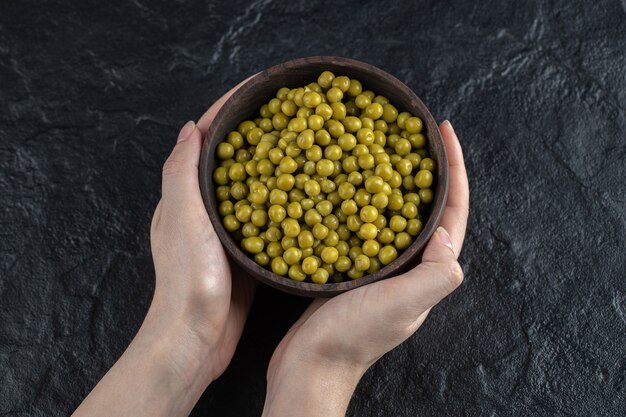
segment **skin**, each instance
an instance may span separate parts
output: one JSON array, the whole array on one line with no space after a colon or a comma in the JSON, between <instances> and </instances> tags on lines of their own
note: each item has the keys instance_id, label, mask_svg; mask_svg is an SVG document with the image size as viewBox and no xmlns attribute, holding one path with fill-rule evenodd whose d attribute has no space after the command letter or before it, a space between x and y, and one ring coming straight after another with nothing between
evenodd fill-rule
<instances>
[{"instance_id":1,"label":"skin","mask_svg":"<svg viewBox=\"0 0 626 417\"><path fill-rule=\"evenodd\" d=\"M203 135L219 109L241 84L217 101L196 123L190 122L181 129L177 143L163 168L162 198L155 211L151 231L151 241L156 274L155 295L144 322L128 348L73 414L79 416L131 415L136 416L187 416L206 387L224 372L231 359L241 334L254 294L256 283L229 261L212 227L201 198L198 181L198 165ZM460 285L463 275L457 259L462 246L468 214L469 192L461 148L449 121L440 126L450 161L450 189L448 202L441 225L425 249L423 263L403 275L359 288L330 299L316 299L289 331L277 348L270 362L264 416L343 416L359 379L376 360L411 336L424 321L432 307Z\"/></svg>"}]
</instances>

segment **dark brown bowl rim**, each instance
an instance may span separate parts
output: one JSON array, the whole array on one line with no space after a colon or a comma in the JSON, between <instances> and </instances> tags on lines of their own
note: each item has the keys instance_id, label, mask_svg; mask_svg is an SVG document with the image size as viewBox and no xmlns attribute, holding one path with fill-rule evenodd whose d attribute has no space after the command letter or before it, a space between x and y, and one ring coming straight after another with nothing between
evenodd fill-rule
<instances>
[{"instance_id":1,"label":"dark brown bowl rim","mask_svg":"<svg viewBox=\"0 0 626 417\"><path fill-rule=\"evenodd\" d=\"M202 197L213 227L229 256L246 271L262 282L276 288L296 295L329 297L407 271L406 265L413 266L428 241L440 223L446 204L448 192L448 158L437 123L428 109L417 95L400 80L388 73L372 65L353 59L335 56L313 56L294 59L266 69L250 77L226 101L216 114L204 138L199 168L199 178ZM413 112L418 111L422 115L428 140L439 142L441 151L437 156L440 173L437 178L436 194L429 217L417 239L394 261L377 272L359 279L335 283L318 284L310 282L302 282L278 275L257 264L241 250L229 233L225 230L217 211L217 204L213 187L208 184L212 181L212 173L208 172L209 164L207 159L216 157L209 154L209 138L213 137L218 127L235 102L250 89L255 87L280 71L301 68L322 62L338 67L368 72L383 82L391 84L398 90L398 94L406 96L417 107L405 110Z\"/></svg>"}]
</instances>

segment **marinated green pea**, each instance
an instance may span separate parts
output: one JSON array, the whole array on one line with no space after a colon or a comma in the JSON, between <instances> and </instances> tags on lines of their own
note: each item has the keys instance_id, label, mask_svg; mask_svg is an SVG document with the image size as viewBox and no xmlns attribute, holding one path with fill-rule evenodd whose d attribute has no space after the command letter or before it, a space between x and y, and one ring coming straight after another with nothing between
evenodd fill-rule
<instances>
[{"instance_id":1,"label":"marinated green pea","mask_svg":"<svg viewBox=\"0 0 626 417\"><path fill-rule=\"evenodd\" d=\"M372 205L367 205L363 207L362 207L360 211L360 217L363 222L370 223L374 222L377 218L379 214L377 208Z\"/></svg>"},{"instance_id":2,"label":"marinated green pea","mask_svg":"<svg viewBox=\"0 0 626 417\"><path fill-rule=\"evenodd\" d=\"M302 269L305 274L310 275L314 274L317 270L319 266L318 259L312 256L307 256L302 262Z\"/></svg>"},{"instance_id":3,"label":"marinated green pea","mask_svg":"<svg viewBox=\"0 0 626 417\"><path fill-rule=\"evenodd\" d=\"M268 211L268 215L270 219L271 220L277 223L281 223L285 218L286 216L286 212L285 208L279 205L271 205Z\"/></svg>"},{"instance_id":4,"label":"marinated green pea","mask_svg":"<svg viewBox=\"0 0 626 417\"><path fill-rule=\"evenodd\" d=\"M290 156L285 156L281 161L279 165L279 169L280 169L282 173L290 174L296 171L298 167L296 161Z\"/></svg>"},{"instance_id":5,"label":"marinated green pea","mask_svg":"<svg viewBox=\"0 0 626 417\"><path fill-rule=\"evenodd\" d=\"M327 216L331 214L333 209L333 204L329 201L327 200L323 200L316 204L316 208L319 213L323 216Z\"/></svg>"},{"instance_id":6,"label":"marinated green pea","mask_svg":"<svg viewBox=\"0 0 626 417\"><path fill-rule=\"evenodd\" d=\"M370 204L371 198L371 194L361 187L360 189L358 189L353 198L356 203L359 207L362 207L367 205Z\"/></svg>"},{"instance_id":7,"label":"marinated green pea","mask_svg":"<svg viewBox=\"0 0 626 417\"><path fill-rule=\"evenodd\" d=\"M239 221L244 223L249 221L253 211L252 207L248 205L244 205L237 208L236 206L235 211L235 215Z\"/></svg>"},{"instance_id":8,"label":"marinated green pea","mask_svg":"<svg viewBox=\"0 0 626 417\"><path fill-rule=\"evenodd\" d=\"M217 167L214 172L213 175L213 179L217 185L227 185L230 180L229 177L228 173L228 169L224 167Z\"/></svg>"},{"instance_id":9,"label":"marinated green pea","mask_svg":"<svg viewBox=\"0 0 626 417\"><path fill-rule=\"evenodd\" d=\"M314 250L311 246L311 248L308 248L302 249L302 258L304 258L312 256L314 254Z\"/></svg>"},{"instance_id":10,"label":"marinated green pea","mask_svg":"<svg viewBox=\"0 0 626 417\"><path fill-rule=\"evenodd\" d=\"M217 155L219 159L226 160L232 158L234 155L235 150L232 144L223 142L217 145Z\"/></svg>"},{"instance_id":11,"label":"marinated green pea","mask_svg":"<svg viewBox=\"0 0 626 417\"><path fill-rule=\"evenodd\" d=\"M349 87L347 91L350 96L355 97L362 93L362 85L359 80L351 79L350 82Z\"/></svg>"},{"instance_id":12,"label":"marinated green pea","mask_svg":"<svg viewBox=\"0 0 626 417\"><path fill-rule=\"evenodd\" d=\"M388 244L394 241L395 237L395 232L388 227L387 228L383 228L378 235L377 238L378 241L383 244Z\"/></svg>"},{"instance_id":13,"label":"marinated green pea","mask_svg":"<svg viewBox=\"0 0 626 417\"><path fill-rule=\"evenodd\" d=\"M286 249L283 255L282 256L285 262L289 265L294 265L300 262L301 257L302 253L300 249L296 247L291 247L287 249Z\"/></svg>"},{"instance_id":14,"label":"marinated green pea","mask_svg":"<svg viewBox=\"0 0 626 417\"><path fill-rule=\"evenodd\" d=\"M360 238L367 240L371 239L375 239L378 233L378 229L377 228L374 224L368 223L363 223L360 228L358 233Z\"/></svg>"},{"instance_id":15,"label":"marinated green pea","mask_svg":"<svg viewBox=\"0 0 626 417\"><path fill-rule=\"evenodd\" d=\"M270 204L275 204L281 206L287 203L287 200L289 200L289 197L286 192L277 188L276 188L271 191L270 192L269 200Z\"/></svg>"},{"instance_id":16,"label":"marinated green pea","mask_svg":"<svg viewBox=\"0 0 626 417\"><path fill-rule=\"evenodd\" d=\"M273 115L272 119L272 123L273 127L277 130L281 130L286 128L288 125L289 121L289 117L286 115L281 111Z\"/></svg>"},{"instance_id":17,"label":"marinated green pea","mask_svg":"<svg viewBox=\"0 0 626 417\"><path fill-rule=\"evenodd\" d=\"M267 107L269 111L272 115L277 113L281 111L281 107L282 103L280 99L276 98L274 98L269 101ZM270 116L265 116L268 117L272 117Z\"/></svg>"},{"instance_id":18,"label":"marinated green pea","mask_svg":"<svg viewBox=\"0 0 626 417\"><path fill-rule=\"evenodd\" d=\"M336 230L339 226L339 219L336 215L332 214L328 214L330 215L325 216L322 221L322 224L329 228L331 230Z\"/></svg>"},{"instance_id":19,"label":"marinated green pea","mask_svg":"<svg viewBox=\"0 0 626 417\"><path fill-rule=\"evenodd\" d=\"M330 121L326 122L326 127L331 137L336 138L338 138L345 133L345 129L344 125L340 122L336 120L328 120Z\"/></svg>"},{"instance_id":20,"label":"marinated green pea","mask_svg":"<svg viewBox=\"0 0 626 417\"><path fill-rule=\"evenodd\" d=\"M348 156L343 160L342 164L342 168L346 173L350 174L354 173L358 174L357 170L358 170L359 166L358 165L358 159L354 156ZM350 179L347 180L350 182Z\"/></svg>"},{"instance_id":21,"label":"marinated green pea","mask_svg":"<svg viewBox=\"0 0 626 417\"><path fill-rule=\"evenodd\" d=\"M322 192L328 194L334 192L336 188L336 184L334 182L329 179L323 179L320 181L320 187Z\"/></svg>"},{"instance_id":22,"label":"marinated green pea","mask_svg":"<svg viewBox=\"0 0 626 417\"><path fill-rule=\"evenodd\" d=\"M327 270L322 268L318 268L311 276L312 281L315 283L320 284L324 284L327 282L330 275L328 271Z\"/></svg>"},{"instance_id":23,"label":"marinated green pea","mask_svg":"<svg viewBox=\"0 0 626 417\"><path fill-rule=\"evenodd\" d=\"M300 202L307 197L305 193L301 190L297 189L292 189L289 193L288 192L290 201L296 202Z\"/></svg>"},{"instance_id":24,"label":"marinated green pea","mask_svg":"<svg viewBox=\"0 0 626 417\"><path fill-rule=\"evenodd\" d=\"M317 145L313 145L311 148L307 149L306 154L306 158L307 158L309 162L315 162L319 161L322 157L323 155L321 147Z\"/></svg>"},{"instance_id":25,"label":"marinated green pea","mask_svg":"<svg viewBox=\"0 0 626 417\"><path fill-rule=\"evenodd\" d=\"M281 223L284 235L288 237L297 237L300 232L300 226L297 220L296 220L292 218L287 218L289 219L284 219Z\"/></svg>"},{"instance_id":26,"label":"marinated green pea","mask_svg":"<svg viewBox=\"0 0 626 417\"><path fill-rule=\"evenodd\" d=\"M227 136L227 142L233 146L235 150L240 149L244 144L243 136L237 131L231 131Z\"/></svg>"},{"instance_id":27,"label":"marinated green pea","mask_svg":"<svg viewBox=\"0 0 626 417\"><path fill-rule=\"evenodd\" d=\"M332 87L327 91L326 96L327 99L329 103L336 103L341 101L343 97L343 93L340 89L336 87Z\"/></svg>"},{"instance_id":28,"label":"marinated green pea","mask_svg":"<svg viewBox=\"0 0 626 417\"><path fill-rule=\"evenodd\" d=\"M358 210L358 206L356 202L355 201L351 199L347 199L341 203L341 210L344 214L349 216L352 215L356 214Z\"/></svg>"},{"instance_id":29,"label":"marinated green pea","mask_svg":"<svg viewBox=\"0 0 626 417\"><path fill-rule=\"evenodd\" d=\"M340 272L344 272L348 271L351 267L352 266L352 262L350 258L344 255L340 255L337 259L334 264L336 271Z\"/></svg>"},{"instance_id":30,"label":"marinated green pea","mask_svg":"<svg viewBox=\"0 0 626 417\"><path fill-rule=\"evenodd\" d=\"M321 223L318 223L313 226L312 233L315 238L319 240L323 240L324 239L328 236L329 230L328 228Z\"/></svg>"},{"instance_id":31,"label":"marinated green pea","mask_svg":"<svg viewBox=\"0 0 626 417\"><path fill-rule=\"evenodd\" d=\"M363 94L359 94L361 95L356 96L355 101L356 106L360 109L365 109L370 103L371 105L371 101L369 97Z\"/></svg>"},{"instance_id":32,"label":"marinated green pea","mask_svg":"<svg viewBox=\"0 0 626 417\"><path fill-rule=\"evenodd\" d=\"M309 227L313 227L317 224L322 222L322 216L313 208L306 211L304 217L305 222Z\"/></svg>"},{"instance_id":33,"label":"marinated green pea","mask_svg":"<svg viewBox=\"0 0 626 417\"><path fill-rule=\"evenodd\" d=\"M397 233L403 231L406 227L407 223L406 219L398 215L393 215L395 216L392 216L389 222L389 226L391 230Z\"/></svg>"},{"instance_id":34,"label":"marinated green pea","mask_svg":"<svg viewBox=\"0 0 626 417\"><path fill-rule=\"evenodd\" d=\"M413 148L420 149L424 148L426 144L426 138L424 134L418 133L417 134L413 134L409 135L408 139L411 144Z\"/></svg>"},{"instance_id":35,"label":"marinated green pea","mask_svg":"<svg viewBox=\"0 0 626 417\"><path fill-rule=\"evenodd\" d=\"M350 268L346 274L349 278L354 279L359 279L363 277L364 275L365 274L361 271L358 271L354 265L352 268Z\"/></svg>"},{"instance_id":36,"label":"marinated green pea","mask_svg":"<svg viewBox=\"0 0 626 417\"><path fill-rule=\"evenodd\" d=\"M420 204L420 199L417 193L412 192L410 193L406 193L403 198L405 202L410 202L416 205L416 206Z\"/></svg>"},{"instance_id":37,"label":"marinated green pea","mask_svg":"<svg viewBox=\"0 0 626 417\"><path fill-rule=\"evenodd\" d=\"M379 253L378 258L383 265L387 265L394 261L397 257L397 252L396 248L390 245L387 245L382 248L381 248Z\"/></svg>"},{"instance_id":38,"label":"marinated green pea","mask_svg":"<svg viewBox=\"0 0 626 417\"><path fill-rule=\"evenodd\" d=\"M361 155L357 158L358 162L358 164L362 169L366 170L374 168L375 165L374 156L370 154L365 154L367 155Z\"/></svg>"},{"instance_id":39,"label":"marinated green pea","mask_svg":"<svg viewBox=\"0 0 626 417\"><path fill-rule=\"evenodd\" d=\"M423 159L422 159L419 166L420 166L420 170L427 170L431 172L434 172L436 166L435 161L431 158L425 158Z\"/></svg>"},{"instance_id":40,"label":"marinated green pea","mask_svg":"<svg viewBox=\"0 0 626 417\"><path fill-rule=\"evenodd\" d=\"M302 217L303 213L302 207L301 207L300 203L296 202L292 202L288 204L287 209L287 215L293 219L298 219Z\"/></svg>"},{"instance_id":41,"label":"marinated green pea","mask_svg":"<svg viewBox=\"0 0 626 417\"><path fill-rule=\"evenodd\" d=\"M306 275L303 271L301 266L299 265L291 265L289 268L288 272L288 276L292 279L296 281L303 281L306 279Z\"/></svg>"},{"instance_id":42,"label":"marinated green pea","mask_svg":"<svg viewBox=\"0 0 626 417\"><path fill-rule=\"evenodd\" d=\"M338 145L328 145L324 151L324 154L325 158L331 161L337 161L341 159L342 155L342 148Z\"/></svg>"},{"instance_id":43,"label":"marinated green pea","mask_svg":"<svg viewBox=\"0 0 626 417\"><path fill-rule=\"evenodd\" d=\"M405 156L409 154L411 151L411 145L409 141L406 139L403 138L399 139L395 145L395 150L397 154L401 156Z\"/></svg>"},{"instance_id":44,"label":"marinated green pea","mask_svg":"<svg viewBox=\"0 0 626 417\"><path fill-rule=\"evenodd\" d=\"M338 138L337 142L339 147L344 151L348 151L353 150L357 143L357 140L355 136L349 133L345 133L338 137Z\"/></svg>"},{"instance_id":45,"label":"marinated green pea","mask_svg":"<svg viewBox=\"0 0 626 417\"><path fill-rule=\"evenodd\" d=\"M270 258L274 258L280 256L284 253L284 250L279 242L275 241L276 242L272 242L268 243L266 250L267 253Z\"/></svg>"},{"instance_id":46,"label":"marinated green pea","mask_svg":"<svg viewBox=\"0 0 626 417\"><path fill-rule=\"evenodd\" d=\"M364 241L362 247L363 254L369 257L374 257L378 255L380 249L380 245L378 241L372 239Z\"/></svg>"},{"instance_id":47,"label":"marinated green pea","mask_svg":"<svg viewBox=\"0 0 626 417\"><path fill-rule=\"evenodd\" d=\"M418 193L420 198L420 201L425 204L429 204L433 201L434 195L431 189L429 188L423 188L425 189L420 189Z\"/></svg>"},{"instance_id":48,"label":"marinated green pea","mask_svg":"<svg viewBox=\"0 0 626 417\"><path fill-rule=\"evenodd\" d=\"M334 166L333 161L332 161L328 159L320 159L316 164L316 173L322 177L325 177L331 175L334 171Z\"/></svg>"},{"instance_id":49,"label":"marinated green pea","mask_svg":"<svg viewBox=\"0 0 626 417\"><path fill-rule=\"evenodd\" d=\"M385 135L388 131L388 125L384 120L380 119L375 121L374 122L374 127L373 129L375 133L375 139L376 138L375 142L380 144L381 146L385 146L386 142L386 135ZM376 132L377 132L379 133L377 135Z\"/></svg>"},{"instance_id":50,"label":"marinated green pea","mask_svg":"<svg viewBox=\"0 0 626 417\"><path fill-rule=\"evenodd\" d=\"M379 192L372 195L370 203L371 202L372 207L373 206L380 211L386 208L389 202L389 198L386 194L382 192Z\"/></svg>"},{"instance_id":51,"label":"marinated green pea","mask_svg":"<svg viewBox=\"0 0 626 417\"><path fill-rule=\"evenodd\" d=\"M365 108L364 112L366 116L374 120L376 120L382 117L383 113L383 106L379 103L371 103Z\"/></svg>"},{"instance_id":52,"label":"marinated green pea","mask_svg":"<svg viewBox=\"0 0 626 417\"><path fill-rule=\"evenodd\" d=\"M239 229L241 225L240 223L235 216L231 214L226 216L223 219L223 224L225 228L228 232L233 232Z\"/></svg>"},{"instance_id":53,"label":"marinated green pea","mask_svg":"<svg viewBox=\"0 0 626 417\"><path fill-rule=\"evenodd\" d=\"M276 187L280 190L285 191L289 191L294 187L295 183L295 178L290 174L280 174L276 179ZM279 204L283 204L285 203L281 203Z\"/></svg>"},{"instance_id":54,"label":"marinated green pea","mask_svg":"<svg viewBox=\"0 0 626 417\"><path fill-rule=\"evenodd\" d=\"M286 251L287 249L297 247L297 240L295 237L285 236L281 239L281 244L282 248Z\"/></svg>"},{"instance_id":55,"label":"marinated green pea","mask_svg":"<svg viewBox=\"0 0 626 417\"><path fill-rule=\"evenodd\" d=\"M396 122L400 130L401 129L405 129L405 123L408 118L412 117L412 115L408 112L400 112L398 116Z\"/></svg>"},{"instance_id":56,"label":"marinated green pea","mask_svg":"<svg viewBox=\"0 0 626 417\"><path fill-rule=\"evenodd\" d=\"M307 129L307 119L306 119L302 117L298 117L291 119L288 123L288 130L294 132L299 133Z\"/></svg>"},{"instance_id":57,"label":"marinated green pea","mask_svg":"<svg viewBox=\"0 0 626 417\"><path fill-rule=\"evenodd\" d=\"M369 257L364 254L360 254L362 255L358 255L354 261L354 266L357 271L361 271L362 272L367 270L370 266L370 261Z\"/></svg>"},{"instance_id":58,"label":"marinated green pea","mask_svg":"<svg viewBox=\"0 0 626 417\"><path fill-rule=\"evenodd\" d=\"M423 228L423 224L421 220L415 218L413 219L408 220L406 229L405 229L408 234L412 236L416 236L421 232Z\"/></svg>"},{"instance_id":59,"label":"marinated green pea","mask_svg":"<svg viewBox=\"0 0 626 417\"><path fill-rule=\"evenodd\" d=\"M352 198L355 194L356 190L355 186L349 182L345 182L340 185L339 184L338 191L339 197L343 200L347 200Z\"/></svg>"},{"instance_id":60,"label":"marinated green pea","mask_svg":"<svg viewBox=\"0 0 626 417\"><path fill-rule=\"evenodd\" d=\"M233 181L243 181L246 177L246 173L243 164L239 163L235 163L230 166L230 167L228 171L229 178Z\"/></svg>"},{"instance_id":61,"label":"marinated green pea","mask_svg":"<svg viewBox=\"0 0 626 417\"><path fill-rule=\"evenodd\" d=\"M346 131L350 133L354 133L358 131L358 130L362 128L362 124L361 120L357 117L353 116L348 116L343 120L343 124Z\"/></svg>"},{"instance_id":62,"label":"marinated green pea","mask_svg":"<svg viewBox=\"0 0 626 417\"><path fill-rule=\"evenodd\" d=\"M281 256L276 256L278 257L273 258L271 262L271 267L273 272L279 275L285 276L288 272L289 266Z\"/></svg>"},{"instance_id":63,"label":"marinated green pea","mask_svg":"<svg viewBox=\"0 0 626 417\"><path fill-rule=\"evenodd\" d=\"M278 228L274 226L268 227L266 233L266 238L271 242L277 242L282 238L282 234ZM273 257L271 253L270 254L268 250L268 254Z\"/></svg>"},{"instance_id":64,"label":"marinated green pea","mask_svg":"<svg viewBox=\"0 0 626 417\"><path fill-rule=\"evenodd\" d=\"M332 72L328 71L323 71L318 78L317 82L319 86L325 89L330 88L335 77L335 76Z\"/></svg>"},{"instance_id":65,"label":"marinated green pea","mask_svg":"<svg viewBox=\"0 0 626 417\"><path fill-rule=\"evenodd\" d=\"M376 175L373 175L368 177L365 181L365 188L368 193L372 193L372 194L381 192L383 189L385 183L382 178Z\"/></svg>"},{"instance_id":66,"label":"marinated green pea","mask_svg":"<svg viewBox=\"0 0 626 417\"><path fill-rule=\"evenodd\" d=\"M326 263L333 263L337 260L339 255L337 249L333 247L326 247L321 251L321 256L322 260Z\"/></svg>"},{"instance_id":67,"label":"marinated green pea","mask_svg":"<svg viewBox=\"0 0 626 417\"><path fill-rule=\"evenodd\" d=\"M394 241L394 246L398 249L403 250L408 248L412 243L412 238L410 234L406 232L401 232L397 234L396 235Z\"/></svg>"},{"instance_id":68,"label":"marinated green pea","mask_svg":"<svg viewBox=\"0 0 626 417\"><path fill-rule=\"evenodd\" d=\"M390 163L386 162L382 162L382 163L377 164L374 172L376 176L381 178L384 182L391 180L393 176L393 169ZM384 154L379 154L375 155L375 160L378 155L388 155L383 153Z\"/></svg>"},{"instance_id":69,"label":"marinated green pea","mask_svg":"<svg viewBox=\"0 0 626 417\"><path fill-rule=\"evenodd\" d=\"M410 202L406 202L403 207L401 211L402 215L405 219L410 219L414 218L418 215L418 211L417 207L414 203Z\"/></svg>"},{"instance_id":70,"label":"marinated green pea","mask_svg":"<svg viewBox=\"0 0 626 417\"><path fill-rule=\"evenodd\" d=\"M308 116L308 128L314 131L318 131L322 129L324 125L324 119L322 116L315 114Z\"/></svg>"},{"instance_id":71,"label":"marinated green pea","mask_svg":"<svg viewBox=\"0 0 626 417\"><path fill-rule=\"evenodd\" d=\"M244 183L240 182L235 182L230 188L230 196L236 200L240 200L245 198L248 194L248 189L246 185ZM219 190L218 188L218 198L219 196Z\"/></svg>"},{"instance_id":72,"label":"marinated green pea","mask_svg":"<svg viewBox=\"0 0 626 417\"><path fill-rule=\"evenodd\" d=\"M368 146L373 144L374 142L374 133L372 129L365 127L361 127L357 132L356 137L359 143L361 144L368 145ZM369 152L373 154L375 153L373 152Z\"/></svg>"},{"instance_id":73,"label":"marinated green pea","mask_svg":"<svg viewBox=\"0 0 626 417\"><path fill-rule=\"evenodd\" d=\"M259 237L248 237L242 240L242 242L243 248L247 251L254 254L258 254L258 253L262 252L263 248L264 248L264 244L263 240Z\"/></svg>"},{"instance_id":74,"label":"marinated green pea","mask_svg":"<svg viewBox=\"0 0 626 417\"><path fill-rule=\"evenodd\" d=\"M309 180L305 182L304 186L304 190L306 194L312 197L317 196L319 195L321 191L319 183L314 180Z\"/></svg>"},{"instance_id":75,"label":"marinated green pea","mask_svg":"<svg viewBox=\"0 0 626 417\"><path fill-rule=\"evenodd\" d=\"M333 115L333 109L330 104L325 103L321 103L321 104L317 106L315 110L315 114L321 117L326 121L330 120Z\"/></svg>"},{"instance_id":76,"label":"marinated green pea","mask_svg":"<svg viewBox=\"0 0 626 417\"><path fill-rule=\"evenodd\" d=\"M234 206L232 202L228 200L224 201L223 201L219 204L218 211L221 217L224 217L230 214L234 214Z\"/></svg>"},{"instance_id":77,"label":"marinated green pea","mask_svg":"<svg viewBox=\"0 0 626 417\"><path fill-rule=\"evenodd\" d=\"M387 123L391 123L395 122L398 116L398 112L396 108L392 105L388 103L384 104L383 105L383 110L382 119Z\"/></svg>"},{"instance_id":78,"label":"marinated green pea","mask_svg":"<svg viewBox=\"0 0 626 417\"><path fill-rule=\"evenodd\" d=\"M404 177L410 175L414 166L411 163L408 159L401 159L396 163L395 168L399 174Z\"/></svg>"},{"instance_id":79,"label":"marinated green pea","mask_svg":"<svg viewBox=\"0 0 626 417\"><path fill-rule=\"evenodd\" d=\"M405 124L404 129L408 131L408 132L412 134L419 133L421 132L423 125L422 121L420 118L416 117L410 117L405 121L404 126Z\"/></svg>"},{"instance_id":80,"label":"marinated green pea","mask_svg":"<svg viewBox=\"0 0 626 417\"><path fill-rule=\"evenodd\" d=\"M433 176L431 172L427 170L423 169L420 169L415 176L415 185L421 189L429 188L432 184L433 180Z\"/></svg>"},{"instance_id":81,"label":"marinated green pea","mask_svg":"<svg viewBox=\"0 0 626 417\"><path fill-rule=\"evenodd\" d=\"M308 108L314 108L320 104L321 104L322 99L320 95L316 92L306 92L303 97L303 104Z\"/></svg>"},{"instance_id":82,"label":"marinated green pea","mask_svg":"<svg viewBox=\"0 0 626 417\"><path fill-rule=\"evenodd\" d=\"M306 150L311 148L315 143L315 136L314 131L310 129L306 129L297 136L296 142L297 146L302 149Z\"/></svg>"},{"instance_id":83,"label":"marinated green pea","mask_svg":"<svg viewBox=\"0 0 626 417\"><path fill-rule=\"evenodd\" d=\"M268 217L267 213L265 210L257 209L252 212L250 220L254 225L258 227L262 227L266 225Z\"/></svg>"},{"instance_id":84,"label":"marinated green pea","mask_svg":"<svg viewBox=\"0 0 626 417\"><path fill-rule=\"evenodd\" d=\"M331 142L332 138L330 133L325 129L321 129L315 132L315 143L321 146L325 146L329 144Z\"/></svg>"},{"instance_id":85,"label":"marinated green pea","mask_svg":"<svg viewBox=\"0 0 626 417\"><path fill-rule=\"evenodd\" d=\"M332 117L333 120L339 121L344 120L347 115L347 109L345 105L340 102L336 102L331 104L331 108L333 112Z\"/></svg>"},{"instance_id":86,"label":"marinated green pea","mask_svg":"<svg viewBox=\"0 0 626 417\"><path fill-rule=\"evenodd\" d=\"M347 92L349 90L350 84L350 80L348 77L344 76L337 76L339 77L335 77L332 81L332 87L338 88L339 89L343 92Z\"/></svg>"},{"instance_id":87,"label":"marinated green pea","mask_svg":"<svg viewBox=\"0 0 626 417\"><path fill-rule=\"evenodd\" d=\"M256 263L262 266L267 266L270 262L270 257L264 252L260 252L254 256L254 259Z\"/></svg>"}]
</instances>

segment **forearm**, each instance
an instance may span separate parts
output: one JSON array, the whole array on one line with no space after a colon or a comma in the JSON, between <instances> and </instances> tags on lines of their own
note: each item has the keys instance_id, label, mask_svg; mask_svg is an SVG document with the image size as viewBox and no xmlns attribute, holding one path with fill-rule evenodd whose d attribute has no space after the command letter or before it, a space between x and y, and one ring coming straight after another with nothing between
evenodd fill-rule
<instances>
[{"instance_id":1,"label":"forearm","mask_svg":"<svg viewBox=\"0 0 626 417\"><path fill-rule=\"evenodd\" d=\"M198 341L188 340L194 337L183 323L173 321L165 324L162 315L149 312L140 330L127 349L116 363L107 373L75 412L72 416L187 416L212 379L208 352L200 352L193 348Z\"/></svg>"},{"instance_id":2,"label":"forearm","mask_svg":"<svg viewBox=\"0 0 626 417\"><path fill-rule=\"evenodd\" d=\"M301 363L289 369L282 369L268 377L268 386L266 400L262 417L312 417L316 416L335 417L344 417L352 395L364 371L351 367L333 366L311 363L305 364Z\"/></svg>"}]
</instances>

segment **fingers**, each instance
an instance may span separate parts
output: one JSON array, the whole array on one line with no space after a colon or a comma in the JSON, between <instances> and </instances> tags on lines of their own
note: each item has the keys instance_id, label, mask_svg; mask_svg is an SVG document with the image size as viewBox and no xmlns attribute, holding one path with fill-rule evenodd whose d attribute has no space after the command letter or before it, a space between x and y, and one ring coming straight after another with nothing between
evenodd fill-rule
<instances>
[{"instance_id":1,"label":"fingers","mask_svg":"<svg viewBox=\"0 0 626 417\"><path fill-rule=\"evenodd\" d=\"M469 189L467 176L464 162L462 149L452 126L449 121L445 121L440 125L440 129L447 152L449 164L449 187L448 198L445 211L440 225L449 232L456 256L460 253L465 235L469 209Z\"/></svg>"},{"instance_id":2,"label":"fingers","mask_svg":"<svg viewBox=\"0 0 626 417\"><path fill-rule=\"evenodd\" d=\"M162 198L165 205L169 202L177 202L188 201L189 198L199 198L200 194L198 179L198 169L202 140L202 134L194 122L190 121L182 127L177 143L163 166Z\"/></svg>"},{"instance_id":3,"label":"fingers","mask_svg":"<svg viewBox=\"0 0 626 417\"><path fill-rule=\"evenodd\" d=\"M449 234L443 227L439 227L432 237L424 251L422 263L410 271L397 277L384 281L383 284L388 286L386 295L407 314L409 318L415 319L435 305L452 292L463 282L463 272L457 261L453 240Z\"/></svg>"}]
</instances>

